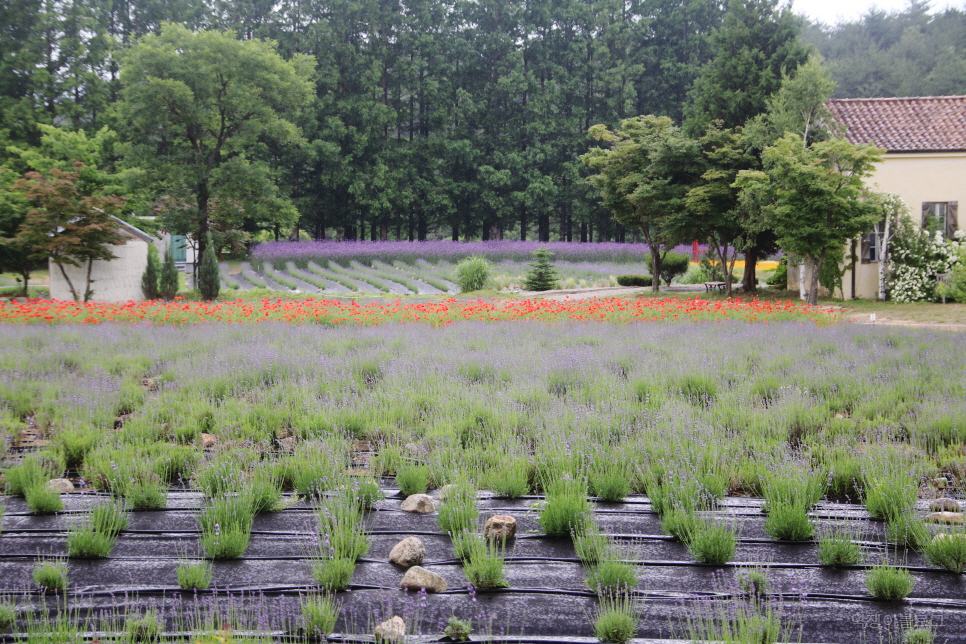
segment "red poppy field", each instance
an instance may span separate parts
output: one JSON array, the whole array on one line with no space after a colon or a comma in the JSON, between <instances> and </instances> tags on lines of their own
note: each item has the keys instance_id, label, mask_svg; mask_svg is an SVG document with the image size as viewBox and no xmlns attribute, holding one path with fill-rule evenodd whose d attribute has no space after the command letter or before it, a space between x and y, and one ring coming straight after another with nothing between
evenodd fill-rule
<instances>
[{"instance_id":1,"label":"red poppy field","mask_svg":"<svg viewBox=\"0 0 966 644\"><path fill-rule=\"evenodd\" d=\"M421 303L405 303L401 301L360 303L309 298L301 300L276 299L197 302L178 299L172 302L150 301L111 303L34 300L23 302L0 302L0 324L97 324L108 322L172 325L235 322L265 322L312 323L343 326L422 323L433 325L446 325L462 321L502 322L526 320L548 322L568 321L651 322L711 322L729 320L756 322L808 322L823 325L837 320L836 315L826 310L790 301L758 301L661 298L641 299L606 298L556 301L535 298L519 300L460 300L453 298Z\"/></svg>"}]
</instances>

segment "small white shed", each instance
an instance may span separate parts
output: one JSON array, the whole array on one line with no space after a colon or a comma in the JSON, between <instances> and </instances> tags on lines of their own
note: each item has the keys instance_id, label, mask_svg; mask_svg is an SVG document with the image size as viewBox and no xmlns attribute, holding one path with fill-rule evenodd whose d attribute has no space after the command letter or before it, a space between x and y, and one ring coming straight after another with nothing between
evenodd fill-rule
<instances>
[{"instance_id":1,"label":"small white shed","mask_svg":"<svg viewBox=\"0 0 966 644\"><path fill-rule=\"evenodd\" d=\"M91 273L92 301L109 302L121 302L129 300L142 300L141 279L147 265L148 246L153 240L152 236L136 227L112 216L118 225L118 231L124 239L124 244L108 246L117 259L108 261L98 260L93 263ZM58 300L73 300L71 291L59 268L53 261L49 261L50 283L50 298ZM86 265L79 267L64 265L65 270L81 298L86 278Z\"/></svg>"}]
</instances>

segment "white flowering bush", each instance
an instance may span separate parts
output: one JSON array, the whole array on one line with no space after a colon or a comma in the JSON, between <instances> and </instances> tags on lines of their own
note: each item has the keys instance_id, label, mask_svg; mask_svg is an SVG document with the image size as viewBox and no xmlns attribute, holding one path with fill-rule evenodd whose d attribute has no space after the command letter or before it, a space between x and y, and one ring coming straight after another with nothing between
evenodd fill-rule
<instances>
[{"instance_id":1,"label":"white flowering bush","mask_svg":"<svg viewBox=\"0 0 966 644\"><path fill-rule=\"evenodd\" d=\"M934 299L936 290L936 274L949 273L959 260L962 235L958 232L955 240L944 240L941 232L937 232L933 235L915 227L907 220L901 226L893 240L890 250L888 268L891 299L896 302L909 302L930 301Z\"/></svg>"}]
</instances>

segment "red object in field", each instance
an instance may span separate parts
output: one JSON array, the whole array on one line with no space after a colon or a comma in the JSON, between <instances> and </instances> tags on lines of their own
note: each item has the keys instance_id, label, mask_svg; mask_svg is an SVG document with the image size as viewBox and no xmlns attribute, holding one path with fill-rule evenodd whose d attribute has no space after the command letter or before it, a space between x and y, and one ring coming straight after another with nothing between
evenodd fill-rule
<instances>
[{"instance_id":1,"label":"red object in field","mask_svg":"<svg viewBox=\"0 0 966 644\"><path fill-rule=\"evenodd\" d=\"M697 263L699 260L699 240L694 240L692 244L692 262Z\"/></svg>"}]
</instances>

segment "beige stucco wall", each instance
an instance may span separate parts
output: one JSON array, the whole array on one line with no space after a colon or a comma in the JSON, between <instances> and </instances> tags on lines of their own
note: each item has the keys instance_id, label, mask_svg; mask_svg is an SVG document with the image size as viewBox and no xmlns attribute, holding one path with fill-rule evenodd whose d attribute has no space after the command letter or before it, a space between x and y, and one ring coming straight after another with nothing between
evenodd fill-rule
<instances>
[{"instance_id":1,"label":"beige stucco wall","mask_svg":"<svg viewBox=\"0 0 966 644\"><path fill-rule=\"evenodd\" d=\"M911 217L917 225L921 222L921 202L960 202L958 228L964 229L964 205L966 201L966 152L951 153L920 153L886 154L882 163L878 165L868 184L873 190L899 195L909 207ZM854 296L863 299L876 299L878 295L878 263L856 265L855 288ZM845 296L851 299L851 271L847 271L842 279Z\"/></svg>"},{"instance_id":2,"label":"beige stucco wall","mask_svg":"<svg viewBox=\"0 0 966 644\"><path fill-rule=\"evenodd\" d=\"M109 262L101 261L94 261L91 275L92 279L93 301L118 302L143 299L140 282L147 264L147 242L136 238L128 237L125 244L108 247L117 258ZM49 261L51 298L61 300L73 300L71 292L58 267L54 262ZM87 270L86 264L81 267L65 265L65 269L78 294L82 300Z\"/></svg>"}]
</instances>

